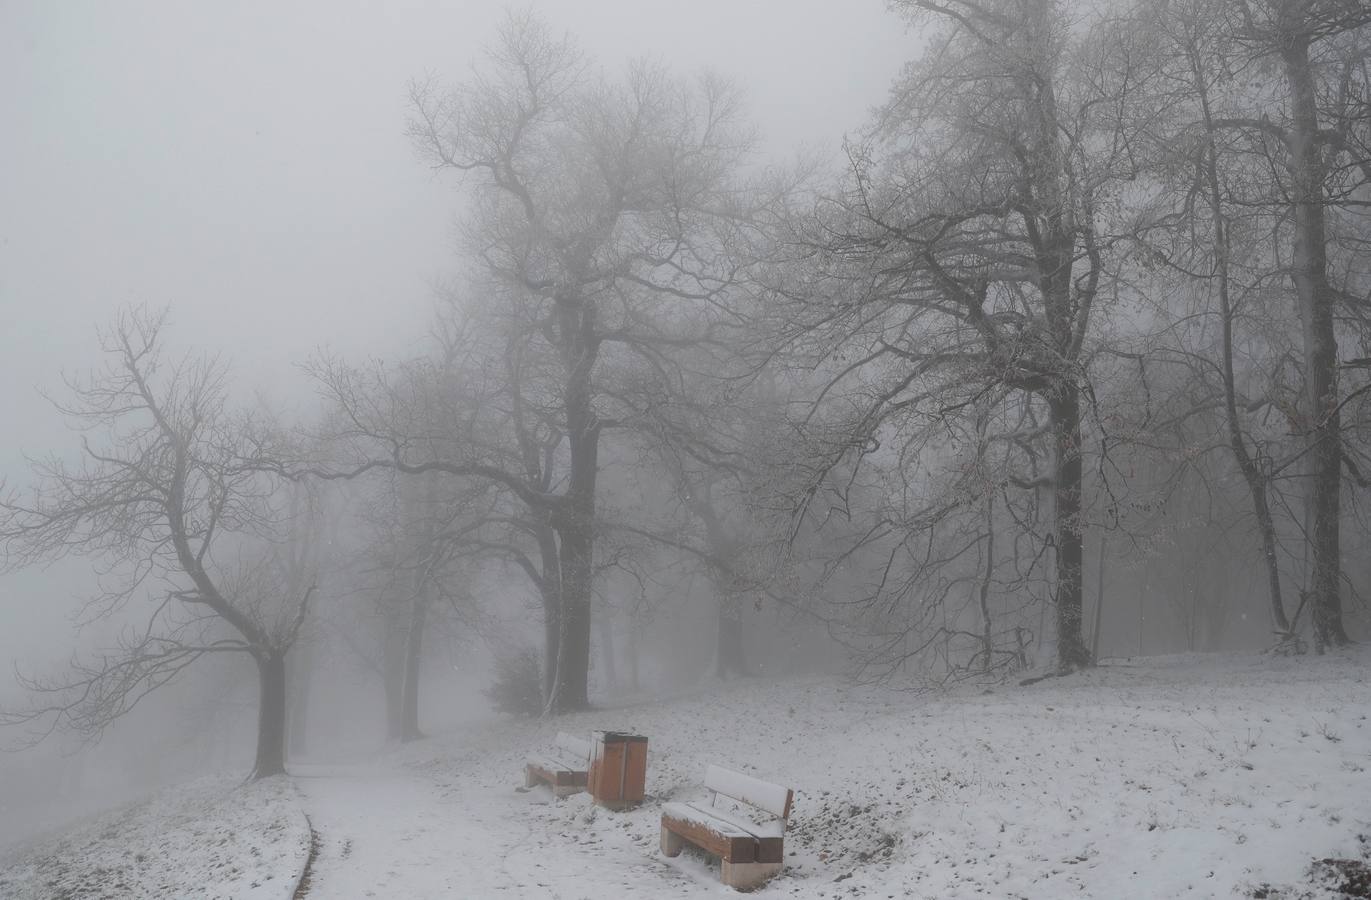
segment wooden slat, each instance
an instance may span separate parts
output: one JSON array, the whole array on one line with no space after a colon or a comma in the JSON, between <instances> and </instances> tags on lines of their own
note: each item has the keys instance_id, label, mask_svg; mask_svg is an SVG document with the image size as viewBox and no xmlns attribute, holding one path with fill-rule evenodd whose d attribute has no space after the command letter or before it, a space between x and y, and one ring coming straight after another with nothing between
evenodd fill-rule
<instances>
[{"instance_id":1,"label":"wooden slat","mask_svg":"<svg viewBox=\"0 0 1371 900\"><path fill-rule=\"evenodd\" d=\"M572 786L584 786L586 782L586 773L582 771L545 767L531 762L526 764L526 770L541 780L555 787Z\"/></svg>"},{"instance_id":2,"label":"wooden slat","mask_svg":"<svg viewBox=\"0 0 1371 900\"><path fill-rule=\"evenodd\" d=\"M788 818L793 792L782 786L761 780L749 775L711 765L707 768L705 782L706 789L741 801L784 819Z\"/></svg>"},{"instance_id":3,"label":"wooden slat","mask_svg":"<svg viewBox=\"0 0 1371 900\"><path fill-rule=\"evenodd\" d=\"M580 760L580 768L586 768L592 751L592 744L586 740L564 732L558 732L556 739L556 746L571 758Z\"/></svg>"},{"instance_id":4,"label":"wooden slat","mask_svg":"<svg viewBox=\"0 0 1371 900\"><path fill-rule=\"evenodd\" d=\"M749 835L725 835L717 832L704 823L674 818L663 813L662 826L679 835L692 844L731 862L756 862L757 848L757 840Z\"/></svg>"},{"instance_id":5,"label":"wooden slat","mask_svg":"<svg viewBox=\"0 0 1371 900\"><path fill-rule=\"evenodd\" d=\"M757 839L757 852L756 861L763 863L780 863L784 861L783 837L762 837Z\"/></svg>"}]
</instances>

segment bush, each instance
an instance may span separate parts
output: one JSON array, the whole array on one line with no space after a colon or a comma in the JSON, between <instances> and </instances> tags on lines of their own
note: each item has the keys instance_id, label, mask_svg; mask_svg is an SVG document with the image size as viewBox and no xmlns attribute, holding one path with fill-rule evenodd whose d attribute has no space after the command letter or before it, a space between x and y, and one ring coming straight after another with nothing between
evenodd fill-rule
<instances>
[{"instance_id":1,"label":"bush","mask_svg":"<svg viewBox=\"0 0 1371 900\"><path fill-rule=\"evenodd\" d=\"M539 716L543 710L541 665L538 651L529 646L522 646L496 657L494 682L483 692L497 711L523 717Z\"/></svg>"}]
</instances>

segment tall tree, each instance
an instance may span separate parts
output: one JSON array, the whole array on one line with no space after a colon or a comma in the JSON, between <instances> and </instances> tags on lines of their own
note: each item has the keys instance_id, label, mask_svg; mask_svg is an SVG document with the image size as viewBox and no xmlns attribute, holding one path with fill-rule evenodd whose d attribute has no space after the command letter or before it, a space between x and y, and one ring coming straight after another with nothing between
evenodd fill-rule
<instances>
[{"instance_id":1,"label":"tall tree","mask_svg":"<svg viewBox=\"0 0 1371 900\"><path fill-rule=\"evenodd\" d=\"M1168 101L1160 179L1174 191L1170 214L1178 251L1167 254L1175 265L1212 285L1221 331L1217 353L1230 446L1250 492L1261 535L1273 618L1279 632L1291 634L1282 600L1271 497L1275 477L1303 470L1306 496L1302 538L1310 563L1300 608L1309 605L1317 649L1347 642L1341 608L1341 528L1342 470L1351 464L1341 425L1342 408L1353 392L1340 392L1338 352L1339 320L1365 327L1365 304L1356 256L1336 250L1362 217L1357 195L1371 185L1368 145L1371 135L1371 107L1364 47L1371 15L1362 3L1339 0L1224 0L1214 3L1140 4L1140 30L1162 37L1148 46L1167 57L1159 68ZM1298 359L1294 380L1303 396L1282 397L1269 388L1241 400L1234 357L1238 340L1250 343L1256 303L1282 281L1289 286L1299 330L1291 358ZM1247 412L1274 404L1282 411L1299 445L1275 459L1260 460L1248 447L1239 422ZM1250 361L1258 370L1275 373L1286 367L1286 348L1266 343L1267 358ZM1244 319L1250 334L1234 336Z\"/></svg>"},{"instance_id":2,"label":"tall tree","mask_svg":"<svg viewBox=\"0 0 1371 900\"><path fill-rule=\"evenodd\" d=\"M1340 526L1343 458L1335 323L1339 294L1331 281L1327 208L1334 194L1349 192L1346 176L1371 182L1371 168L1364 154L1371 121L1371 108L1367 105L1364 50L1343 56L1339 42L1359 33L1363 40L1371 23L1371 10L1357 0L1250 0L1239 5L1243 38L1257 53L1278 58L1283 78L1284 122L1273 122L1268 114L1231 117L1222 124L1249 132L1259 140L1276 142L1275 157L1285 163L1280 195L1290 216L1289 270L1303 331L1305 397L1299 430L1306 438L1312 568L1309 589L1316 649L1348 642L1342 619Z\"/></svg>"},{"instance_id":3,"label":"tall tree","mask_svg":"<svg viewBox=\"0 0 1371 900\"><path fill-rule=\"evenodd\" d=\"M738 124L738 97L728 86L707 77L697 85L682 84L657 67L637 63L618 81L595 73L567 39L555 37L534 17L516 14L506 21L485 71L468 84L446 92L427 86L415 87L412 138L437 168L460 171L473 201L465 222L468 257L485 271L480 286L521 339L512 342L532 383L520 384L525 396L536 395L556 440L535 462L521 443L523 465L481 459L476 441L463 461L414 459L397 452L388 463L410 470L436 469L497 481L527 506L538 538L543 586L558 593L546 619L558 638L548 707L558 712L587 705L599 451L605 429L626 425L635 412L620 403L613 389L614 374L626 367L657 367L672 347L709 339L721 314L715 305L737 278L737 265L723 252L731 213L738 199L734 175L751 142Z\"/></svg>"},{"instance_id":4,"label":"tall tree","mask_svg":"<svg viewBox=\"0 0 1371 900\"><path fill-rule=\"evenodd\" d=\"M1045 429L1033 440L1017 440L1031 471L1003 472L1003 482L1049 492L1053 502L1052 546L1056 562L1053 590L1058 668L1067 672L1092 662L1082 631L1083 428L1091 334L1108 260L1103 215L1133 172L1126 122L1108 112L1127 106L1132 88L1125 73L1113 73L1090 43L1099 38L1091 23L1070 23L1051 0L899 0L891 6L937 28L926 30L928 49L898 81L868 140L852 148L849 185L839 195L818 204L817 223L793 239L808 264L783 290L801 302L787 305L783 330L791 346L812 354L811 365L829 376L821 396L829 410L848 410L823 475L848 474L888 438L899 441L901 459L918 459L907 442L914 420L936 423L970 412L983 399L1008 400L1007 415L1032 407Z\"/></svg>"},{"instance_id":5,"label":"tall tree","mask_svg":"<svg viewBox=\"0 0 1371 900\"><path fill-rule=\"evenodd\" d=\"M190 356L168 361L161 352L165 315L137 310L122 315L101 340L107 363L87 378L69 381L70 398L56 405L83 434L79 462L54 455L33 464L38 485L29 493L9 492L0 503L0 535L7 567L47 562L73 555L92 558L104 574L101 594L90 601L87 618L135 617L116 647L100 651L92 661L77 662L73 675L55 681L33 680L31 686L50 698L4 718L97 735L154 690L172 681L189 665L209 654L242 653L254 659L260 688L255 777L284 773L287 695L286 658L301 632L315 588L311 578L284 579L282 561L274 552L292 521L278 506L284 483L263 465L265 448L246 419L228 409L226 366L214 358Z\"/></svg>"}]
</instances>

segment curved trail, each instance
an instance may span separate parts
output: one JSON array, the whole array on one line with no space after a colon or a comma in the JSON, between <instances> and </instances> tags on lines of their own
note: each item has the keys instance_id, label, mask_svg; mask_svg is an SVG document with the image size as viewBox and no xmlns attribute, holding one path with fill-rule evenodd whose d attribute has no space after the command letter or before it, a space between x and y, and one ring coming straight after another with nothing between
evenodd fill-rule
<instances>
[{"instance_id":1,"label":"curved trail","mask_svg":"<svg viewBox=\"0 0 1371 900\"><path fill-rule=\"evenodd\" d=\"M318 841L309 876L308 900L357 900L361 898L547 897L576 896L591 886L644 889L672 874L631 844L615 846L576 826L577 815L589 814L589 805L574 799L551 807L548 791L517 792L512 785L496 787L441 782L414 770L375 767L297 766L292 770ZM652 897L674 893L666 883ZM644 869L658 871L646 881Z\"/></svg>"}]
</instances>

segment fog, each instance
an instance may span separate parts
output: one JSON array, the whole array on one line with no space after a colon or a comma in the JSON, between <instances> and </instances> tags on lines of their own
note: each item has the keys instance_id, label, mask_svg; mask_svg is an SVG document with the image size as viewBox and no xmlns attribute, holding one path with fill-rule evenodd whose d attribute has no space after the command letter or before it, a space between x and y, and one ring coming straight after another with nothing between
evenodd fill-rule
<instances>
[{"instance_id":1,"label":"fog","mask_svg":"<svg viewBox=\"0 0 1371 900\"><path fill-rule=\"evenodd\" d=\"M1347 62L1343 91L1308 138L1328 160L1302 157L1295 88L1272 70L1235 84L1225 30L1154 3L1118 4L1134 20L1087 16L1041 25L1030 15L947 17L937 5L908 2L585 0L265 4L28 2L0 7L0 422L1 529L0 678L0 844L20 841L99 809L207 775L268 776L379 759L402 743L598 709L631 709L726 683L829 677L926 693L1078 674L1110 659L1222 652L1304 658L1369 638L1367 224L1371 116L1364 71ZM1371 25L1342 23L1310 77L1332 85ZM1178 59L1213 74L1203 99Z\"/></svg>"},{"instance_id":2,"label":"fog","mask_svg":"<svg viewBox=\"0 0 1371 900\"><path fill-rule=\"evenodd\" d=\"M234 392L290 411L307 407L316 392L299 367L322 347L353 359L407 354L423 343L437 285L456 271L452 226L460 200L454 185L418 160L405 134L408 84L429 74L456 81L472 69L505 11L499 2L186 5L160 2L48 4L6 4L0 16L0 110L7 136L0 147L0 303L7 324L0 336L0 415L7 424L0 465L7 486L23 488L30 477L24 454L74 453L75 437L44 395L59 396L64 373L81 373L96 362L96 331L131 303L167 306L177 351L219 353L231 364ZM789 155L802 144L835 155L844 133L860 125L903 61L910 38L876 1L844 10L825 3L694 4L687 14L675 3L558 2L535 5L555 27L573 30L588 52L610 68L646 56L688 73L707 66L747 86L748 104L772 154ZM57 671L75 647L98 647L115 629L74 631L72 615L92 589L89 561L77 559L0 576L0 656L27 673ZM51 787L33 772L111 766L132 755L145 761L141 778L88 776L83 787L99 803L185 776L185 768L148 763L150 747L189 745L196 731L153 709L93 751L51 741L0 765L8 798L22 780L39 797ZM23 830L35 812L8 806L5 833ZM243 691L231 701L251 706L251 667L243 664ZM23 703L23 693L7 678L0 690L7 703ZM213 764L243 767L245 758L224 751ZM472 693L470 684L450 679L438 689ZM250 760L250 738L237 749Z\"/></svg>"}]
</instances>

